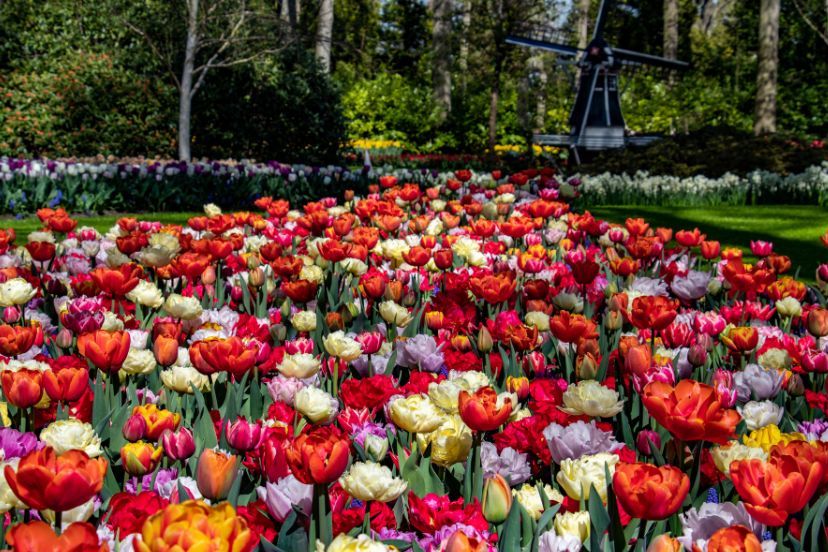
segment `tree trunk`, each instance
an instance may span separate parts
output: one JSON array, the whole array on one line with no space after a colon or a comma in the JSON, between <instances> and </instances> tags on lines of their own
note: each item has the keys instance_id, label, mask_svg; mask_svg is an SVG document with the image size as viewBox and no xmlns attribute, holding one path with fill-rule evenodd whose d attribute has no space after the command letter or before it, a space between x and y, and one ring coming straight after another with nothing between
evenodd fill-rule
<instances>
[{"instance_id":1,"label":"tree trunk","mask_svg":"<svg viewBox=\"0 0 828 552\"><path fill-rule=\"evenodd\" d=\"M677 59L678 41L678 0L664 0L663 7L663 56L668 59Z\"/></svg>"},{"instance_id":2,"label":"tree trunk","mask_svg":"<svg viewBox=\"0 0 828 552\"><path fill-rule=\"evenodd\" d=\"M533 82L532 82L535 95L535 112L533 124L533 134L540 133L544 130L545 126L546 106L546 88L548 79L544 64L544 54L538 54L529 59L530 69L532 73Z\"/></svg>"},{"instance_id":3,"label":"tree trunk","mask_svg":"<svg viewBox=\"0 0 828 552\"><path fill-rule=\"evenodd\" d=\"M577 13L578 46L578 47L583 49L587 46L589 38L589 15L591 0L579 0L578 4Z\"/></svg>"},{"instance_id":4,"label":"tree trunk","mask_svg":"<svg viewBox=\"0 0 828 552\"><path fill-rule=\"evenodd\" d=\"M451 20L453 8L451 0L432 0L433 25L432 30L433 63L432 70L433 97L440 109L441 122L445 119L451 110L451 33L452 27Z\"/></svg>"},{"instance_id":5,"label":"tree trunk","mask_svg":"<svg viewBox=\"0 0 828 552\"><path fill-rule=\"evenodd\" d=\"M488 144L490 153L495 156L495 147L497 139L497 130L498 108L501 84L501 67L502 63L500 59L500 55L497 55L495 62L493 81L490 96L490 110L488 124Z\"/></svg>"},{"instance_id":6,"label":"tree trunk","mask_svg":"<svg viewBox=\"0 0 828 552\"><path fill-rule=\"evenodd\" d=\"M468 34L471 26L471 15L472 11L471 0L462 0L462 21L461 38L458 59L458 68L460 75L461 87L464 94L467 82L468 62L470 46L468 38Z\"/></svg>"},{"instance_id":7,"label":"tree trunk","mask_svg":"<svg viewBox=\"0 0 828 552\"><path fill-rule=\"evenodd\" d=\"M760 0L759 41L755 121L754 130L757 135L772 133L776 131L776 106L778 67L778 53L779 31L780 0Z\"/></svg>"},{"instance_id":8,"label":"tree trunk","mask_svg":"<svg viewBox=\"0 0 828 552\"><path fill-rule=\"evenodd\" d=\"M334 19L334 0L321 0L320 4L320 8L317 21L318 23L315 44L315 53L323 72L330 73L331 67L331 50L332 34Z\"/></svg>"},{"instance_id":9,"label":"tree trunk","mask_svg":"<svg viewBox=\"0 0 828 552\"><path fill-rule=\"evenodd\" d=\"M179 98L178 145L179 160L191 161L191 118L193 87L193 76L196 52L198 41L198 18L199 0L188 0L187 6L188 20L185 53L180 82Z\"/></svg>"}]
</instances>

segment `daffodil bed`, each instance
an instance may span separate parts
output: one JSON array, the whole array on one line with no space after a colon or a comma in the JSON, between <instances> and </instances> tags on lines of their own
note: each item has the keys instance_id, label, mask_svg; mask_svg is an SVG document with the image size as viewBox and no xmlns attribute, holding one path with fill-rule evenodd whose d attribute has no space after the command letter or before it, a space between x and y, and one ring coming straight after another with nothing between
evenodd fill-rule
<instances>
[{"instance_id":1,"label":"daffodil bed","mask_svg":"<svg viewBox=\"0 0 828 552\"><path fill-rule=\"evenodd\" d=\"M791 260L765 240L751 242L752 262L695 229L657 227L635 217L615 225L572 209L549 172L477 174L466 170L432 175L426 185L408 184L388 174L369 184L365 196L351 192L298 206L270 197L259 198L244 212L224 213L212 204L183 226L123 217L104 235L57 208L38 211L42 227L26 235L0 229L0 339L2 403L0 502L4 540L12 550L275 550L554 551L601 550L695 551L824 550L828 543L828 388L828 263L817 266L814 285L795 279ZM565 196L576 198L579 184L571 182Z\"/></svg>"}]
</instances>

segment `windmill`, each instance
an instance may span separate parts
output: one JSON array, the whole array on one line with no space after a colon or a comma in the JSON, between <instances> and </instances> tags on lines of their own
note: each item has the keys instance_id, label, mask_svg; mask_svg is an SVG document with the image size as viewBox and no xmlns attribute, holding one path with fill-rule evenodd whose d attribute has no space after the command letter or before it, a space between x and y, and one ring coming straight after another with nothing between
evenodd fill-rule
<instances>
[{"instance_id":1,"label":"windmill","mask_svg":"<svg viewBox=\"0 0 828 552\"><path fill-rule=\"evenodd\" d=\"M620 101L618 79L620 70L624 67L639 67L648 66L670 71L679 71L689 68L689 63L609 46L603 35L604 27L612 0L602 0L594 26L592 38L586 48L582 49L555 41L557 37L547 29L527 28L507 37L506 43L534 48L556 53L559 57L574 60L580 71L575 101L568 120L572 131L567 135L535 135L535 142L547 145L569 146L573 151L576 161L580 163L579 150L599 150L623 147L628 144L641 145L654 141L656 136L627 136Z\"/></svg>"}]
</instances>

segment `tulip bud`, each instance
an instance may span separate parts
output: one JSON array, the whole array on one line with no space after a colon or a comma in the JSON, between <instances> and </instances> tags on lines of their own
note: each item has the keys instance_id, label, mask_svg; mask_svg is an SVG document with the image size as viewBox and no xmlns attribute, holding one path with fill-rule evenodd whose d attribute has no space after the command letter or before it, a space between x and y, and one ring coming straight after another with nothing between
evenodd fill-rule
<instances>
[{"instance_id":1,"label":"tulip bud","mask_svg":"<svg viewBox=\"0 0 828 552\"><path fill-rule=\"evenodd\" d=\"M653 539L647 548L647 552L680 552L683 548L680 542L675 538L666 533L664 533Z\"/></svg>"},{"instance_id":2,"label":"tulip bud","mask_svg":"<svg viewBox=\"0 0 828 552\"><path fill-rule=\"evenodd\" d=\"M258 269L261 265L260 258L256 255L250 255L247 259L246 263L248 270L252 271Z\"/></svg>"},{"instance_id":3,"label":"tulip bud","mask_svg":"<svg viewBox=\"0 0 828 552\"><path fill-rule=\"evenodd\" d=\"M805 390L804 383L802 377L798 374L792 374L787 382L786 389L788 393L792 396L800 396L804 394Z\"/></svg>"},{"instance_id":4,"label":"tulip bud","mask_svg":"<svg viewBox=\"0 0 828 552\"><path fill-rule=\"evenodd\" d=\"M147 423L143 416L139 414L131 415L124 424L122 431L124 437L127 441L134 442L140 441L146 436L147 428Z\"/></svg>"},{"instance_id":5,"label":"tulip bud","mask_svg":"<svg viewBox=\"0 0 828 552\"><path fill-rule=\"evenodd\" d=\"M261 439L262 433L261 424L249 422L240 416L237 420L231 423L226 426L226 436L228 444L234 449L240 452L247 452L257 447Z\"/></svg>"},{"instance_id":6,"label":"tulip bud","mask_svg":"<svg viewBox=\"0 0 828 552\"><path fill-rule=\"evenodd\" d=\"M484 518L491 523L496 524L504 522L508 516L512 506L513 497L508 483L502 475L496 474L486 479L483 491L482 503L482 507Z\"/></svg>"},{"instance_id":7,"label":"tulip bud","mask_svg":"<svg viewBox=\"0 0 828 552\"><path fill-rule=\"evenodd\" d=\"M623 324L623 318L620 312L615 310L611 310L606 313L603 322L605 329L610 330L618 330L622 328Z\"/></svg>"},{"instance_id":8,"label":"tulip bud","mask_svg":"<svg viewBox=\"0 0 828 552\"><path fill-rule=\"evenodd\" d=\"M587 380L591 380L596 378L598 373L598 364L594 356L590 353L587 353L577 359L576 364L576 371L579 378Z\"/></svg>"},{"instance_id":9,"label":"tulip bud","mask_svg":"<svg viewBox=\"0 0 828 552\"><path fill-rule=\"evenodd\" d=\"M71 347L73 338L73 335L71 331L63 327L57 334L55 338L55 342L58 347L65 349Z\"/></svg>"},{"instance_id":10,"label":"tulip bud","mask_svg":"<svg viewBox=\"0 0 828 552\"><path fill-rule=\"evenodd\" d=\"M177 431L165 430L160 439L164 452L169 459L175 461L188 459L195 451L196 447L192 431L186 428L181 428Z\"/></svg>"},{"instance_id":11,"label":"tulip bud","mask_svg":"<svg viewBox=\"0 0 828 552\"><path fill-rule=\"evenodd\" d=\"M216 271L213 265L208 265L202 273L201 278L202 283L206 285L214 285L217 279Z\"/></svg>"},{"instance_id":12,"label":"tulip bud","mask_svg":"<svg viewBox=\"0 0 828 552\"><path fill-rule=\"evenodd\" d=\"M708 352L712 351L715 346L715 342L711 336L707 334L697 334L696 343L702 346Z\"/></svg>"},{"instance_id":13,"label":"tulip bud","mask_svg":"<svg viewBox=\"0 0 828 552\"><path fill-rule=\"evenodd\" d=\"M528 378L524 377L519 377L507 376L506 381L506 390L516 394L519 400L523 401L528 397L530 386Z\"/></svg>"},{"instance_id":14,"label":"tulip bud","mask_svg":"<svg viewBox=\"0 0 828 552\"><path fill-rule=\"evenodd\" d=\"M345 328L345 324L342 316L337 312L328 312L325 317L326 324L331 331L344 330Z\"/></svg>"},{"instance_id":15,"label":"tulip bud","mask_svg":"<svg viewBox=\"0 0 828 552\"><path fill-rule=\"evenodd\" d=\"M457 334L451 338L451 343L453 347L459 351L463 352L467 352L471 350L471 343L467 335Z\"/></svg>"},{"instance_id":16,"label":"tulip bud","mask_svg":"<svg viewBox=\"0 0 828 552\"><path fill-rule=\"evenodd\" d=\"M275 324L270 327L270 332L271 336L274 340L276 345L277 345L286 339L286 327L282 324Z\"/></svg>"},{"instance_id":17,"label":"tulip bud","mask_svg":"<svg viewBox=\"0 0 828 552\"><path fill-rule=\"evenodd\" d=\"M689 349L687 358L690 363L694 366L703 366L706 362L708 357L708 353L706 349L703 344L698 343L694 343Z\"/></svg>"},{"instance_id":18,"label":"tulip bud","mask_svg":"<svg viewBox=\"0 0 828 552\"><path fill-rule=\"evenodd\" d=\"M204 497L210 500L222 500L227 496L238 473L238 460L236 456L219 450L205 449L198 460L196 478L198 488Z\"/></svg>"},{"instance_id":19,"label":"tulip bud","mask_svg":"<svg viewBox=\"0 0 828 552\"><path fill-rule=\"evenodd\" d=\"M822 308L817 308L810 311L808 315L808 329L810 333L816 337L823 337L828 335L828 309Z\"/></svg>"},{"instance_id":20,"label":"tulip bud","mask_svg":"<svg viewBox=\"0 0 828 552\"><path fill-rule=\"evenodd\" d=\"M261 267L257 267L249 272L249 276L248 280L251 286L258 288L262 286L265 282L266 278L265 274ZM255 256L250 258L256 258Z\"/></svg>"},{"instance_id":21,"label":"tulip bud","mask_svg":"<svg viewBox=\"0 0 828 552\"><path fill-rule=\"evenodd\" d=\"M155 470L160 460L162 453L162 449L144 441L140 441L133 443L128 443L123 446L120 451L121 461L124 468L127 473L133 476L142 476Z\"/></svg>"},{"instance_id":22,"label":"tulip bud","mask_svg":"<svg viewBox=\"0 0 828 552\"><path fill-rule=\"evenodd\" d=\"M343 197L345 201L350 201L354 199L355 194L354 190L350 189L344 191Z\"/></svg>"},{"instance_id":23,"label":"tulip bud","mask_svg":"<svg viewBox=\"0 0 828 552\"><path fill-rule=\"evenodd\" d=\"M233 285L230 290L230 295L232 300L238 303L243 299L243 292L241 287Z\"/></svg>"},{"instance_id":24,"label":"tulip bud","mask_svg":"<svg viewBox=\"0 0 828 552\"><path fill-rule=\"evenodd\" d=\"M478 350L483 353L487 353L491 351L493 347L493 340L491 335L487 328L482 325L478 333L477 346Z\"/></svg>"},{"instance_id":25,"label":"tulip bud","mask_svg":"<svg viewBox=\"0 0 828 552\"><path fill-rule=\"evenodd\" d=\"M393 301L400 304L403 294L403 289L404 287L402 282L398 280L391 280L386 284L384 292L384 298L387 300Z\"/></svg>"},{"instance_id":26,"label":"tulip bud","mask_svg":"<svg viewBox=\"0 0 828 552\"><path fill-rule=\"evenodd\" d=\"M168 367L172 365L177 360L178 354L178 340L176 339L164 336L158 336L153 343L153 350L156 360L161 366Z\"/></svg>"},{"instance_id":27,"label":"tulip bud","mask_svg":"<svg viewBox=\"0 0 828 552\"><path fill-rule=\"evenodd\" d=\"M364 449L369 458L376 462L381 462L385 457L389 448L388 439L368 433L366 436L364 442Z\"/></svg>"},{"instance_id":28,"label":"tulip bud","mask_svg":"<svg viewBox=\"0 0 828 552\"><path fill-rule=\"evenodd\" d=\"M661 439L658 433L652 430L646 429L639 432L636 438L636 446L640 453L646 456L652 455L652 452L650 442L659 450L661 446Z\"/></svg>"},{"instance_id":29,"label":"tulip bud","mask_svg":"<svg viewBox=\"0 0 828 552\"><path fill-rule=\"evenodd\" d=\"M17 322L20 318L21 314L20 309L15 306L9 306L3 309L3 317L4 321L10 324Z\"/></svg>"}]
</instances>

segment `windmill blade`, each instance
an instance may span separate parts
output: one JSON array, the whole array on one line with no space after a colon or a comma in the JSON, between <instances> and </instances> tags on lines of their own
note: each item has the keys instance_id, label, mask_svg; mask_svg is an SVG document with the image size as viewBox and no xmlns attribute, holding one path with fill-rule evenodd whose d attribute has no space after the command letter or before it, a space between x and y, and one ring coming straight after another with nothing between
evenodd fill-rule
<instances>
[{"instance_id":1,"label":"windmill blade","mask_svg":"<svg viewBox=\"0 0 828 552\"><path fill-rule=\"evenodd\" d=\"M689 68L689 63L682 61L669 59L648 54L617 48L613 48L612 51L615 58L625 64L640 65L647 65L674 70L685 70Z\"/></svg>"},{"instance_id":2,"label":"windmill blade","mask_svg":"<svg viewBox=\"0 0 828 552\"><path fill-rule=\"evenodd\" d=\"M602 0L600 5L596 19L595 25L592 38L594 40L602 36L607 16L607 13L610 8L610 4L612 3L612 0Z\"/></svg>"},{"instance_id":3,"label":"windmill blade","mask_svg":"<svg viewBox=\"0 0 828 552\"><path fill-rule=\"evenodd\" d=\"M511 35L506 38L505 42L509 44L536 48L556 53L560 55L569 56L578 56L584 51L579 48L563 44L545 41L526 36Z\"/></svg>"}]
</instances>

